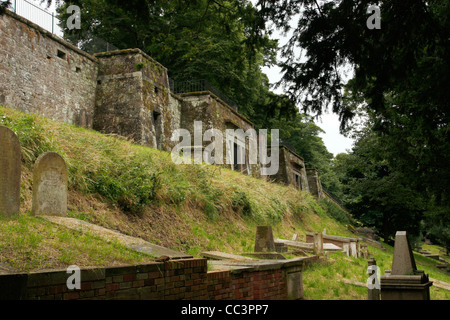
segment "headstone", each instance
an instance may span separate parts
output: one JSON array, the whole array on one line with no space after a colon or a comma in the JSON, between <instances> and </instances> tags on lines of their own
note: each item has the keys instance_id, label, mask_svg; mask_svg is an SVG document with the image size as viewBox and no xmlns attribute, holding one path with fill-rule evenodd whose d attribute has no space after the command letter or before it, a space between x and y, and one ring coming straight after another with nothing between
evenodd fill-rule
<instances>
[{"instance_id":1,"label":"headstone","mask_svg":"<svg viewBox=\"0 0 450 320\"><path fill-rule=\"evenodd\" d=\"M9 217L19 213L20 209L20 195L21 173L21 149L19 140L16 134L10 129L4 126L0 126L0 216Z\"/></svg>"},{"instance_id":2,"label":"headstone","mask_svg":"<svg viewBox=\"0 0 450 320\"><path fill-rule=\"evenodd\" d=\"M351 241L350 244L350 255L353 257L357 258L358 256L357 249L357 245L356 241Z\"/></svg>"},{"instance_id":3,"label":"headstone","mask_svg":"<svg viewBox=\"0 0 450 320\"><path fill-rule=\"evenodd\" d=\"M257 252L274 252L275 250L275 246L273 237L272 228L271 226L257 226L254 251Z\"/></svg>"},{"instance_id":4,"label":"headstone","mask_svg":"<svg viewBox=\"0 0 450 320\"><path fill-rule=\"evenodd\" d=\"M433 284L429 280L429 276L422 271L416 269L415 261L408 240L407 235L405 231L397 231L395 239L394 252L392 270L386 270L384 276L381 276L381 296L382 300L429 300L430 296L429 287Z\"/></svg>"},{"instance_id":5,"label":"headstone","mask_svg":"<svg viewBox=\"0 0 450 320\"><path fill-rule=\"evenodd\" d=\"M321 233L314 233L313 238L314 236L314 254L318 255L322 255L323 253L323 234Z\"/></svg>"},{"instance_id":6,"label":"headstone","mask_svg":"<svg viewBox=\"0 0 450 320\"><path fill-rule=\"evenodd\" d=\"M35 164L33 175L33 196L32 211L34 215L40 215L63 216L67 215L67 185L68 179L66 163L60 155L54 152L48 152L39 156Z\"/></svg>"},{"instance_id":7,"label":"headstone","mask_svg":"<svg viewBox=\"0 0 450 320\"><path fill-rule=\"evenodd\" d=\"M298 239L298 235L299 234L295 233L292 238L292 241L297 241Z\"/></svg>"},{"instance_id":8,"label":"headstone","mask_svg":"<svg viewBox=\"0 0 450 320\"><path fill-rule=\"evenodd\" d=\"M342 251L348 256L350 256L350 247L349 243L343 243L343 249Z\"/></svg>"},{"instance_id":9,"label":"headstone","mask_svg":"<svg viewBox=\"0 0 450 320\"><path fill-rule=\"evenodd\" d=\"M406 231L398 231L395 237L395 241L392 268L391 275L413 275L417 269L416 266L412 251L407 238Z\"/></svg>"}]
</instances>

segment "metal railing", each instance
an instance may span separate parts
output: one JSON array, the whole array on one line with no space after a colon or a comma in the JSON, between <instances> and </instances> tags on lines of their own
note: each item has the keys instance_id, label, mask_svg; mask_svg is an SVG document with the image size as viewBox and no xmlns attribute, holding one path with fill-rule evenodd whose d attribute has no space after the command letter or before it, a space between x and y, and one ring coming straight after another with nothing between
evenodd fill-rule
<instances>
[{"instance_id":1,"label":"metal railing","mask_svg":"<svg viewBox=\"0 0 450 320\"><path fill-rule=\"evenodd\" d=\"M59 19L55 17L55 14L44 9L28 1L24 0L13 0L9 9L15 13L36 24L48 31L59 36L62 36L62 31L58 24L61 23Z\"/></svg>"},{"instance_id":2,"label":"metal railing","mask_svg":"<svg viewBox=\"0 0 450 320\"><path fill-rule=\"evenodd\" d=\"M322 190L326 193L328 197L338 205L345 211L347 211L347 210L343 204L342 204L340 200L339 200L331 193L325 188L324 187L322 183L321 186Z\"/></svg>"},{"instance_id":3,"label":"metal railing","mask_svg":"<svg viewBox=\"0 0 450 320\"><path fill-rule=\"evenodd\" d=\"M200 79L202 80L195 80L175 81L171 78L169 81L171 91L176 94L179 93L187 93L207 91L211 92L224 102L238 112L238 105L234 101L229 98L223 93L212 85L206 80Z\"/></svg>"},{"instance_id":4,"label":"metal railing","mask_svg":"<svg viewBox=\"0 0 450 320\"><path fill-rule=\"evenodd\" d=\"M63 38L63 32L60 26L62 21L56 17L54 12L50 12L26 0L12 0L10 10L28 20L34 23L53 34ZM89 33L86 37L88 40L81 39L73 43L79 48L91 54L109 51L118 50L119 48L100 38Z\"/></svg>"}]
</instances>

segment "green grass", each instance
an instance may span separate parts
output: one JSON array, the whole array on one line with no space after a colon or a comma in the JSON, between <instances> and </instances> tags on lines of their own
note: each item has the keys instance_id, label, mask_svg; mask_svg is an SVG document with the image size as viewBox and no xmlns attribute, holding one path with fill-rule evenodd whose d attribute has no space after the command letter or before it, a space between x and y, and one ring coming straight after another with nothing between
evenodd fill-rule
<instances>
[{"instance_id":1,"label":"green grass","mask_svg":"<svg viewBox=\"0 0 450 320\"><path fill-rule=\"evenodd\" d=\"M295 232L302 241L307 231L321 232L325 228L328 235L355 236L345 227L352 219L337 207L324 201L318 202L310 194L288 187L253 178L218 166L202 165L174 165L169 153L132 144L126 140L103 135L97 132L55 122L35 115L25 114L0 106L0 124L10 127L18 134L23 151L22 160L21 215L11 220L0 219L0 261L22 270L30 271L76 264L80 266L110 265L146 261L152 259L129 250L117 243L106 243L92 234L75 232L27 214L31 209L32 168L35 160L42 152L55 151L61 154L67 163L69 175L69 195L68 200L69 216L93 223L170 248L198 256L202 251L215 250L232 253L253 252L256 226L271 224L275 238L290 239ZM366 290L335 280L343 278L366 282L367 261L340 256L336 254L326 263L312 266L304 272L305 299L365 299ZM450 282L449 277L438 270L431 259L417 257L417 264L435 279ZM392 248L388 247L386 252L374 248L370 248L382 271L390 269L392 261ZM447 293L432 290L432 298L448 299Z\"/></svg>"},{"instance_id":2,"label":"green grass","mask_svg":"<svg viewBox=\"0 0 450 320\"><path fill-rule=\"evenodd\" d=\"M341 253L332 253L328 260L317 264L309 265L303 272L304 295L305 299L320 300L367 300L367 287L362 287L352 284L344 283L341 279L346 279L364 284L366 283L368 277L367 270L368 265L367 260L360 258L347 257ZM430 278L446 282L450 281L449 275L442 272L435 267L436 261L432 259L422 257L419 255L414 254L417 268L428 273ZM385 244L386 251L370 246L369 247L370 254L374 257L380 270L382 276L386 270L391 270L392 264L392 260L393 248ZM450 291L432 286L430 289L430 295L432 300L450 300Z\"/></svg>"},{"instance_id":3,"label":"green grass","mask_svg":"<svg viewBox=\"0 0 450 320\"><path fill-rule=\"evenodd\" d=\"M106 242L92 233L83 233L71 230L64 227L55 225L41 218L25 214L11 219L0 218L0 242L1 262L21 271L26 272L45 269L62 268L72 264L80 266L106 266L112 264L121 264L138 263L152 260L151 257L130 250L116 242Z\"/></svg>"}]
</instances>

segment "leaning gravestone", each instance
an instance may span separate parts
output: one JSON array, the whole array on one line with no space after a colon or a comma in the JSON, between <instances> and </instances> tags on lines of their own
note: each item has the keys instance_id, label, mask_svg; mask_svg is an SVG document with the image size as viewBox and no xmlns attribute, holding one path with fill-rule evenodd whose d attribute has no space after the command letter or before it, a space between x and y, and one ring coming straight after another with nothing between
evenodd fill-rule
<instances>
[{"instance_id":1,"label":"leaning gravestone","mask_svg":"<svg viewBox=\"0 0 450 320\"><path fill-rule=\"evenodd\" d=\"M18 214L20 209L20 194L21 172L21 148L19 140L16 134L10 129L4 126L0 126L0 216L9 217L15 214Z\"/></svg>"},{"instance_id":2,"label":"leaning gravestone","mask_svg":"<svg viewBox=\"0 0 450 320\"><path fill-rule=\"evenodd\" d=\"M257 252L274 252L275 250L275 245L273 237L272 228L271 226L257 226L256 236L255 243L254 251Z\"/></svg>"},{"instance_id":3,"label":"leaning gravestone","mask_svg":"<svg viewBox=\"0 0 450 320\"><path fill-rule=\"evenodd\" d=\"M33 175L33 198L32 211L34 215L40 215L63 216L67 215L67 183L68 179L66 163L60 155L54 152L48 152L39 156L35 164Z\"/></svg>"},{"instance_id":4,"label":"leaning gravestone","mask_svg":"<svg viewBox=\"0 0 450 320\"><path fill-rule=\"evenodd\" d=\"M318 255L322 255L323 253L323 234L321 233L314 233L313 236L314 250L314 254Z\"/></svg>"}]
</instances>

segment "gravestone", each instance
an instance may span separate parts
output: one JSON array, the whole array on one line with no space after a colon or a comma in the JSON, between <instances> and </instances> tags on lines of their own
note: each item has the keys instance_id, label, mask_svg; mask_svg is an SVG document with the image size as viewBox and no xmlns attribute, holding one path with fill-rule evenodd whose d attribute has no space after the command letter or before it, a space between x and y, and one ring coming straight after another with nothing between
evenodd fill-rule
<instances>
[{"instance_id":1,"label":"gravestone","mask_svg":"<svg viewBox=\"0 0 450 320\"><path fill-rule=\"evenodd\" d=\"M394 252L392 270L386 270L385 275L381 277L381 296L382 300L430 300L429 287L433 284L429 280L429 276L420 270L417 270L413 254L408 240L406 231L397 231L395 239Z\"/></svg>"},{"instance_id":2,"label":"gravestone","mask_svg":"<svg viewBox=\"0 0 450 320\"><path fill-rule=\"evenodd\" d=\"M299 234L295 233L292 238L292 241L297 241L298 239L298 235Z\"/></svg>"},{"instance_id":3,"label":"gravestone","mask_svg":"<svg viewBox=\"0 0 450 320\"><path fill-rule=\"evenodd\" d=\"M348 256L350 256L350 244L348 243L343 243L343 249L342 251Z\"/></svg>"},{"instance_id":4,"label":"gravestone","mask_svg":"<svg viewBox=\"0 0 450 320\"><path fill-rule=\"evenodd\" d=\"M358 256L357 245L356 241L351 241L350 244L350 253L351 257L353 257L357 258Z\"/></svg>"},{"instance_id":5,"label":"gravestone","mask_svg":"<svg viewBox=\"0 0 450 320\"><path fill-rule=\"evenodd\" d=\"M321 233L314 233L313 237L314 249L314 254L318 255L322 255L323 253L323 234Z\"/></svg>"},{"instance_id":6,"label":"gravestone","mask_svg":"<svg viewBox=\"0 0 450 320\"><path fill-rule=\"evenodd\" d=\"M275 246L273 237L272 228L271 226L257 226L256 236L255 243L254 251L257 252L274 252L275 250Z\"/></svg>"},{"instance_id":7,"label":"gravestone","mask_svg":"<svg viewBox=\"0 0 450 320\"><path fill-rule=\"evenodd\" d=\"M9 217L19 213L20 207L20 195L21 173L21 148L19 140L16 134L10 129L4 126L0 126L0 216Z\"/></svg>"},{"instance_id":8,"label":"gravestone","mask_svg":"<svg viewBox=\"0 0 450 320\"><path fill-rule=\"evenodd\" d=\"M396 234L395 240L392 269L391 275L413 275L416 270L417 270L414 257L410 246L407 238L406 231L398 231Z\"/></svg>"},{"instance_id":9,"label":"gravestone","mask_svg":"<svg viewBox=\"0 0 450 320\"><path fill-rule=\"evenodd\" d=\"M54 152L48 152L39 156L35 164L33 175L33 196L32 211L34 215L67 216L67 183L68 179L66 163L60 155Z\"/></svg>"}]
</instances>

